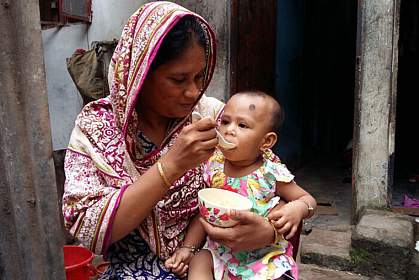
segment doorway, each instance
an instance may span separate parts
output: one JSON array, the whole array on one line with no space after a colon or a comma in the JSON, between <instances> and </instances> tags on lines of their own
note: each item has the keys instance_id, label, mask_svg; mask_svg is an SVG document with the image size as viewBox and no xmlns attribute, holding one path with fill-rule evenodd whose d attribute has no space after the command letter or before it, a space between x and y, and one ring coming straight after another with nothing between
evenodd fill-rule
<instances>
[{"instance_id":1,"label":"doorway","mask_svg":"<svg viewBox=\"0 0 419 280\"><path fill-rule=\"evenodd\" d=\"M393 206L403 206L404 196L419 199L419 146L417 141L419 133L417 127L417 109L419 102L419 94L418 72L417 68L419 64L419 2L415 0L402 0L400 8L399 54L398 61L397 97L396 118L395 153L395 168L393 194Z\"/></svg>"},{"instance_id":2,"label":"doorway","mask_svg":"<svg viewBox=\"0 0 419 280\"><path fill-rule=\"evenodd\" d=\"M268 90L279 100L285 110L285 121L281 129L278 143L273 149L296 176L297 182L322 201L335 207L339 214L338 219L344 219L346 224L350 224L351 200L351 152L346 150L352 138L353 128L357 9L356 1L317 0L241 1L232 1L232 59L231 64L234 71L232 77L232 92L248 88ZM342 223L333 219L328 216L328 223Z\"/></svg>"},{"instance_id":3,"label":"doorway","mask_svg":"<svg viewBox=\"0 0 419 280\"><path fill-rule=\"evenodd\" d=\"M236 0L232 2L232 22L231 59L232 70L231 93L250 88L264 90L276 97L285 109L286 118L276 150L283 159L295 166L299 166L305 162L320 158L340 158L352 137L353 123L356 31L356 2L348 1L318 0L320 1L298 0L265 1Z\"/></svg>"}]
</instances>

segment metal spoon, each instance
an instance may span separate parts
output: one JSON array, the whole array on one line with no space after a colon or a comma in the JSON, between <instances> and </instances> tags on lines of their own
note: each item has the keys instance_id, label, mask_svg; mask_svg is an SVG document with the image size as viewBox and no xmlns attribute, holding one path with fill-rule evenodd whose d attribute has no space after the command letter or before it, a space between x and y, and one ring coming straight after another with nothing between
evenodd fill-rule
<instances>
[{"instance_id":1,"label":"metal spoon","mask_svg":"<svg viewBox=\"0 0 419 280\"><path fill-rule=\"evenodd\" d=\"M220 146L225 149L232 149L236 147L236 144L232 143L225 139L221 133L216 129L215 129L219 143ZM192 115L192 120L195 121L202 119L202 118L201 114L197 112L193 112Z\"/></svg>"}]
</instances>

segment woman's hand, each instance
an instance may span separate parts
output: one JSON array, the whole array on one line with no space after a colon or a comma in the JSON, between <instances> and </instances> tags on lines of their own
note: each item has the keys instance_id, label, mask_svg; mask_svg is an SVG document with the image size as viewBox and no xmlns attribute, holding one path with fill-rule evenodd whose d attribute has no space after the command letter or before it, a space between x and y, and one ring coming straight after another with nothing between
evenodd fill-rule
<instances>
[{"instance_id":1,"label":"woman's hand","mask_svg":"<svg viewBox=\"0 0 419 280\"><path fill-rule=\"evenodd\" d=\"M198 165L209 158L213 153L218 142L216 135L215 128L216 124L214 120L208 117L207 117L184 127L175 143L164 157L164 164L167 169L176 168L182 173Z\"/></svg>"},{"instance_id":2,"label":"woman's hand","mask_svg":"<svg viewBox=\"0 0 419 280\"><path fill-rule=\"evenodd\" d=\"M307 206L303 203L296 201L286 204L279 208L275 208L268 214L268 218L274 225L278 233L283 234L289 233L285 237L285 239L289 239L293 237L297 231L302 219L307 211Z\"/></svg>"},{"instance_id":3,"label":"woman's hand","mask_svg":"<svg viewBox=\"0 0 419 280\"><path fill-rule=\"evenodd\" d=\"M165 261L165 264L166 268L171 269L171 271L181 277L185 277L188 270L188 265L193 256L193 253L187 248L183 248L181 247L176 250L172 256Z\"/></svg>"},{"instance_id":4,"label":"woman's hand","mask_svg":"<svg viewBox=\"0 0 419 280\"><path fill-rule=\"evenodd\" d=\"M231 218L240 222L236 225L229 228L223 228L214 226L205 221L202 217L200 220L206 232L211 239L220 243L229 248L234 252L258 249L268 245L272 243L274 238L274 234L272 226L260 216L249 211L241 211L231 210L229 214Z\"/></svg>"}]
</instances>

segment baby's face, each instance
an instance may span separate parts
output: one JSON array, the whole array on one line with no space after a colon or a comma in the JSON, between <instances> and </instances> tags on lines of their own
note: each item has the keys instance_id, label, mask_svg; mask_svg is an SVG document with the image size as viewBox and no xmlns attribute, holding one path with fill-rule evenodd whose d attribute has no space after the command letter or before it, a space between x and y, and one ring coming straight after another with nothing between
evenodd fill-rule
<instances>
[{"instance_id":1,"label":"baby's face","mask_svg":"<svg viewBox=\"0 0 419 280\"><path fill-rule=\"evenodd\" d=\"M251 161L259 156L261 146L264 142L265 135L269 132L269 124L271 117L271 108L265 98L258 96L244 95L240 94L238 95L234 95L226 104L219 129L227 141L236 144L236 148L229 150L221 149L226 158L231 161Z\"/></svg>"}]
</instances>

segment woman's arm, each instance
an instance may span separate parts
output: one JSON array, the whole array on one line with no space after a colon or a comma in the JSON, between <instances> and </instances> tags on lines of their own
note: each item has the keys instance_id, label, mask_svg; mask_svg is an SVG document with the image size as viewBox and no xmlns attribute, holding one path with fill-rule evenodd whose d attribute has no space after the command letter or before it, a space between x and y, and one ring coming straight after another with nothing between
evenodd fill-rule
<instances>
[{"instance_id":1,"label":"woman's arm","mask_svg":"<svg viewBox=\"0 0 419 280\"><path fill-rule=\"evenodd\" d=\"M155 164L136 181L130 186L126 190L123 194L112 225L111 243L112 243L122 238L129 233L141 223L167 191L167 187L158 169L157 164ZM200 121L187 126L183 129L175 143L167 154L160 159L163 172L169 182L172 183L181 176L188 170L198 165L209 157L217 144L217 138L214 130L215 124L214 120L209 118L205 118Z\"/></svg>"},{"instance_id":2,"label":"woman's arm","mask_svg":"<svg viewBox=\"0 0 419 280\"><path fill-rule=\"evenodd\" d=\"M205 239L206 235L205 231L199 219L201 215L197 214L193 218L188 228L183 244L186 247L192 247L196 249L197 249L201 248Z\"/></svg>"},{"instance_id":3,"label":"woman's arm","mask_svg":"<svg viewBox=\"0 0 419 280\"><path fill-rule=\"evenodd\" d=\"M205 239L205 232L199 220L199 213L193 217L193 218L188 228L183 245L176 249L173 255L166 260L165 263L166 268L171 269L176 275L182 276L186 273L189 267L188 266L194 255L202 245L202 244Z\"/></svg>"}]
</instances>

